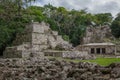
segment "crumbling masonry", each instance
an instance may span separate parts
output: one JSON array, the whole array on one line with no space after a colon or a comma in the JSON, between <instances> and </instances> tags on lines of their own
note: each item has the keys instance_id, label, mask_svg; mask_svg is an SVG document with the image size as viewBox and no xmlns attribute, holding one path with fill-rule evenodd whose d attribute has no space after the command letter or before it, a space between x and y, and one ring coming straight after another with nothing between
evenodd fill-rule
<instances>
[{"instance_id":1,"label":"crumbling masonry","mask_svg":"<svg viewBox=\"0 0 120 80\"><path fill-rule=\"evenodd\" d=\"M32 23L28 25L27 25L25 30L22 34L18 34L15 41L13 43L14 46L12 47L7 47L3 55L6 58L15 58L30 57L44 57L44 55L43 50L50 49L54 49L58 46L63 45L60 47L67 49L71 48L72 46L72 45L62 39L62 37L58 35L58 32L54 31L52 31L49 27L49 25L43 22L42 23L34 22Z\"/></svg>"}]
</instances>

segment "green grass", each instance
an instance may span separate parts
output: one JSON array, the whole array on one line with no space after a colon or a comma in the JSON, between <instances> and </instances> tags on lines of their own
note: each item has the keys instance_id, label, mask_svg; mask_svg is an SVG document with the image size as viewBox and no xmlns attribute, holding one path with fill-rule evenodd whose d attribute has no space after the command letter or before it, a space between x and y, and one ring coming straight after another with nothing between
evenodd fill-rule
<instances>
[{"instance_id":1,"label":"green grass","mask_svg":"<svg viewBox=\"0 0 120 80\"><path fill-rule=\"evenodd\" d=\"M120 58L98 58L94 60L84 60L82 61L89 62L96 63L102 66L107 66L112 63L118 63L119 62L120 64Z\"/></svg>"},{"instance_id":2,"label":"green grass","mask_svg":"<svg viewBox=\"0 0 120 80\"><path fill-rule=\"evenodd\" d=\"M86 60L72 59L65 59L58 57L47 57L50 58L57 58L55 59L60 60L71 61L76 63L81 62L89 62L98 64L102 66L107 66L111 64L112 63L120 63L120 58L99 58L92 60Z\"/></svg>"}]
</instances>

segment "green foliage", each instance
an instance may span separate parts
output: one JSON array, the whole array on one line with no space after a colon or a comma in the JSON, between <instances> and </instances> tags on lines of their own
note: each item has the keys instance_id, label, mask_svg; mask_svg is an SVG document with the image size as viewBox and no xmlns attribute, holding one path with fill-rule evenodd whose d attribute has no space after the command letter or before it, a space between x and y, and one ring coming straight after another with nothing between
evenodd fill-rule
<instances>
[{"instance_id":1,"label":"green foliage","mask_svg":"<svg viewBox=\"0 0 120 80\"><path fill-rule=\"evenodd\" d=\"M69 41L69 36L65 35L63 35L63 39L67 41Z\"/></svg>"},{"instance_id":2,"label":"green foliage","mask_svg":"<svg viewBox=\"0 0 120 80\"><path fill-rule=\"evenodd\" d=\"M55 21L49 18L48 18L46 22L50 24L50 28L53 30L57 30L56 31L58 30L58 26L55 22Z\"/></svg>"},{"instance_id":3,"label":"green foliage","mask_svg":"<svg viewBox=\"0 0 120 80\"><path fill-rule=\"evenodd\" d=\"M2 0L0 3L0 55L2 54L6 46L10 46L11 45L13 40L14 40L17 33L22 32L26 23L30 21L27 19L29 18L25 17L24 10L22 7L24 5L19 5L19 6L18 8L18 4L15 4L20 2L18 1L24 1L22 0ZM21 8L21 9L19 12L18 10L20 6Z\"/></svg>"},{"instance_id":4,"label":"green foliage","mask_svg":"<svg viewBox=\"0 0 120 80\"><path fill-rule=\"evenodd\" d=\"M63 60L77 63L80 62L89 62L98 64L102 66L107 66L111 64L112 63L120 63L120 58L97 58L93 60L86 60L72 59L64 59L60 57L47 57L50 58L54 58L58 60Z\"/></svg>"},{"instance_id":5,"label":"green foliage","mask_svg":"<svg viewBox=\"0 0 120 80\"><path fill-rule=\"evenodd\" d=\"M113 35L117 38L120 38L120 12L112 23L111 27Z\"/></svg>"},{"instance_id":6,"label":"green foliage","mask_svg":"<svg viewBox=\"0 0 120 80\"><path fill-rule=\"evenodd\" d=\"M98 58L94 60L84 60L85 62L89 62L96 63L103 66L107 66L111 64L111 63L115 63L119 62L120 64L120 58Z\"/></svg>"},{"instance_id":7,"label":"green foliage","mask_svg":"<svg viewBox=\"0 0 120 80\"><path fill-rule=\"evenodd\" d=\"M26 15L30 15L30 17L29 18L34 21L40 22L45 20L45 17L42 12L42 8L41 7L37 7L34 6L30 7L27 9L30 13Z\"/></svg>"},{"instance_id":8,"label":"green foliage","mask_svg":"<svg viewBox=\"0 0 120 80\"><path fill-rule=\"evenodd\" d=\"M100 14L96 14L95 16L95 20L94 20L97 24L98 25L104 25L104 23L111 23L112 22L112 18L113 18L111 14L109 13L102 13Z\"/></svg>"}]
</instances>

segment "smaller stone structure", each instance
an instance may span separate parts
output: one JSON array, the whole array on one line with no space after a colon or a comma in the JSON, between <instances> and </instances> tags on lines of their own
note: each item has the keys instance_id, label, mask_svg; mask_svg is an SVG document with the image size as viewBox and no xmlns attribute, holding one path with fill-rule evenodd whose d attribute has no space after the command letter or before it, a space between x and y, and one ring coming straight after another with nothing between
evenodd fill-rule
<instances>
[{"instance_id":1,"label":"smaller stone structure","mask_svg":"<svg viewBox=\"0 0 120 80\"><path fill-rule=\"evenodd\" d=\"M90 54L116 54L116 45L112 43L90 43L88 44L80 45L76 47L76 49L82 51L86 51Z\"/></svg>"},{"instance_id":2,"label":"smaller stone structure","mask_svg":"<svg viewBox=\"0 0 120 80\"><path fill-rule=\"evenodd\" d=\"M90 54L109 54L107 55L112 54L116 54L117 49L116 51L116 45L112 43L110 43L110 40L113 40L114 38L111 32L110 26L106 25L102 25L104 26L97 26L95 27L91 26L86 28L85 37L84 35L83 40L81 44L82 45L77 46L76 49L80 51L86 51ZM117 48L118 50L118 47Z\"/></svg>"}]
</instances>

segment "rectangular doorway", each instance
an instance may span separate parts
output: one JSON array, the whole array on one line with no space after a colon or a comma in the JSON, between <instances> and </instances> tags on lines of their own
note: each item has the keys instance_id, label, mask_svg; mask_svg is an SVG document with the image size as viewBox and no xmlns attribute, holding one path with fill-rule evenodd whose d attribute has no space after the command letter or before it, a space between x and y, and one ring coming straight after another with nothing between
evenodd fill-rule
<instances>
[{"instance_id":1,"label":"rectangular doorway","mask_svg":"<svg viewBox=\"0 0 120 80\"><path fill-rule=\"evenodd\" d=\"M106 53L106 49L104 48L102 48L102 54L105 54Z\"/></svg>"},{"instance_id":2,"label":"rectangular doorway","mask_svg":"<svg viewBox=\"0 0 120 80\"><path fill-rule=\"evenodd\" d=\"M96 48L97 55L98 54L100 54L100 48Z\"/></svg>"}]
</instances>

